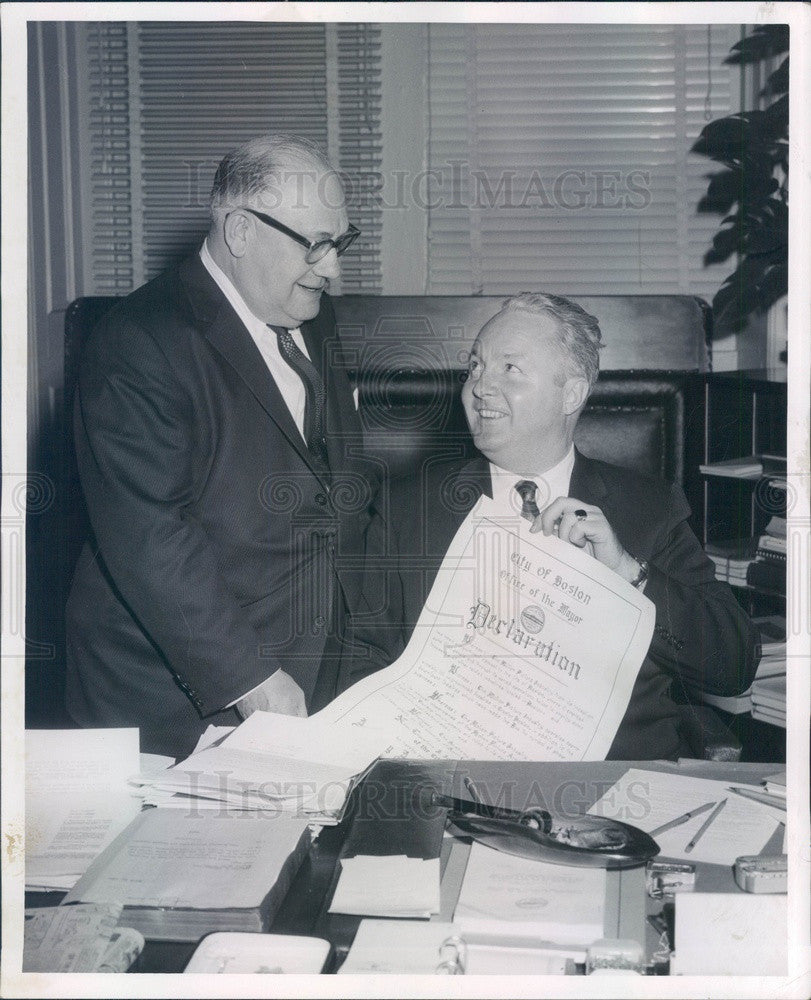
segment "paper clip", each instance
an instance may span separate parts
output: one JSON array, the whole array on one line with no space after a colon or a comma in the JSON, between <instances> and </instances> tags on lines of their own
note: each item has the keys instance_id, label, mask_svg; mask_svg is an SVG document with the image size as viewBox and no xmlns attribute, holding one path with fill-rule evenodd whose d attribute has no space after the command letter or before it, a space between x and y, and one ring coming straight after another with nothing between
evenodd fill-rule
<instances>
[{"instance_id":1,"label":"paper clip","mask_svg":"<svg viewBox=\"0 0 811 1000\"><path fill-rule=\"evenodd\" d=\"M461 935L453 935L443 941L438 950L440 961L435 970L436 974L456 975L465 974L467 959L467 943Z\"/></svg>"}]
</instances>

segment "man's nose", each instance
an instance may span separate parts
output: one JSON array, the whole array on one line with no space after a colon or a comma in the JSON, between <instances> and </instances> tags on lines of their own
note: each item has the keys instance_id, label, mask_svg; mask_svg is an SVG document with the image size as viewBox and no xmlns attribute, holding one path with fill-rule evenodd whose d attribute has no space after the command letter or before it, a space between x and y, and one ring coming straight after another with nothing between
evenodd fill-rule
<instances>
[{"instance_id":1,"label":"man's nose","mask_svg":"<svg viewBox=\"0 0 811 1000\"><path fill-rule=\"evenodd\" d=\"M341 269L339 260L334 246L324 257L312 265L313 272L322 277L329 279L336 279L340 277Z\"/></svg>"},{"instance_id":2,"label":"man's nose","mask_svg":"<svg viewBox=\"0 0 811 1000\"><path fill-rule=\"evenodd\" d=\"M483 367L478 377L472 381L472 391L475 396L480 398L492 394L495 388L493 376Z\"/></svg>"}]
</instances>

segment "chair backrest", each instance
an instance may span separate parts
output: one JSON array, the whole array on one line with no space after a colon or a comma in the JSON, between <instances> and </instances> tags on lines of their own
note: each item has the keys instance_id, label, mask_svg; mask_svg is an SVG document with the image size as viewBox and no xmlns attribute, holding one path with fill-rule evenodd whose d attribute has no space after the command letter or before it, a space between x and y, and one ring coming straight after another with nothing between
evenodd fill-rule
<instances>
[{"instance_id":1,"label":"chair backrest","mask_svg":"<svg viewBox=\"0 0 811 1000\"><path fill-rule=\"evenodd\" d=\"M580 296L576 301L599 320L605 345L601 353L601 374L577 427L575 442L585 454L682 484L695 511L702 507L702 491L697 468L703 449L703 402L700 376L709 369L710 309L702 300L688 296ZM377 457L388 471L406 474L427 457L471 456L474 452L459 398L467 354L481 326L500 309L502 296L380 296L346 295L333 299L344 353L357 371L366 451Z\"/></svg>"}]
</instances>

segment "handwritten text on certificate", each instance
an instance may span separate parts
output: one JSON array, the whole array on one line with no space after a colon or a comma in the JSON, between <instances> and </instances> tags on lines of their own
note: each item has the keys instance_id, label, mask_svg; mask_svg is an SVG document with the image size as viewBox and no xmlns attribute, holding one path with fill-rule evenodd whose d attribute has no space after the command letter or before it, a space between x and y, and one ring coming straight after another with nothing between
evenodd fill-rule
<instances>
[{"instance_id":1,"label":"handwritten text on certificate","mask_svg":"<svg viewBox=\"0 0 811 1000\"><path fill-rule=\"evenodd\" d=\"M342 727L382 727L388 735L383 755L416 758L575 760L604 759L616 733L652 635L656 609L646 597L585 552L554 537L528 533L526 522L499 523L486 499L466 519L449 548L407 649L394 664L353 686L318 715Z\"/></svg>"}]
</instances>

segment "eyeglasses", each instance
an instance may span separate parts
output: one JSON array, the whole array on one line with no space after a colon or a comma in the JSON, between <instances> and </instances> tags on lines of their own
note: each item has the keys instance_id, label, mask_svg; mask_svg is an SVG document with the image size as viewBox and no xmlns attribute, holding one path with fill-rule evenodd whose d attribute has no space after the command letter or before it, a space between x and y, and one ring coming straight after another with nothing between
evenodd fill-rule
<instances>
[{"instance_id":1,"label":"eyeglasses","mask_svg":"<svg viewBox=\"0 0 811 1000\"><path fill-rule=\"evenodd\" d=\"M351 224L346 232L335 239L328 238L315 241L311 241L268 215L248 207L242 207L242 211L250 213L269 226L286 235L307 249L305 256L305 261L310 264L316 263L322 259L334 248L338 257L342 256L360 234L360 230Z\"/></svg>"}]
</instances>

